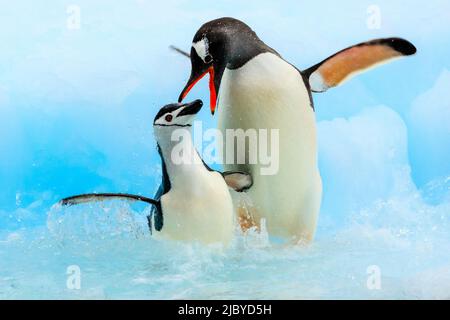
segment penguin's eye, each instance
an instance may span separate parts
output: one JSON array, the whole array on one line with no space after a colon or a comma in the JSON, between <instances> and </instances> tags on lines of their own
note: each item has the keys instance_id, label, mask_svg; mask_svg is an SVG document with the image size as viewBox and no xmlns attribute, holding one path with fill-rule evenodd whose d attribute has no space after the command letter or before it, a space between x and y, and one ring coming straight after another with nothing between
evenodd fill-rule
<instances>
[{"instance_id":1,"label":"penguin's eye","mask_svg":"<svg viewBox=\"0 0 450 320\"><path fill-rule=\"evenodd\" d=\"M169 114L165 116L165 120L168 122L171 122L173 118L174 117L170 114Z\"/></svg>"},{"instance_id":2,"label":"penguin's eye","mask_svg":"<svg viewBox=\"0 0 450 320\"><path fill-rule=\"evenodd\" d=\"M207 55L206 55L204 59L205 63L209 63L213 61L213 59L211 55L209 54Z\"/></svg>"}]
</instances>

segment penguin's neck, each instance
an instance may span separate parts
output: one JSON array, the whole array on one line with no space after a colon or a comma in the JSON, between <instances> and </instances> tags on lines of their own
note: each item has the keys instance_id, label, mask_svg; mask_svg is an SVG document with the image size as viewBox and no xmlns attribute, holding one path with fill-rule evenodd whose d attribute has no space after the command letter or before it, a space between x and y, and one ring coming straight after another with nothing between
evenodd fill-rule
<instances>
[{"instance_id":1,"label":"penguin's neck","mask_svg":"<svg viewBox=\"0 0 450 320\"><path fill-rule=\"evenodd\" d=\"M178 128L164 127L159 130L156 135L162 161L172 188L180 186L181 188L186 189L186 186L192 185L193 178L197 180L206 169L192 141L191 129L190 127ZM180 130L180 134L173 134L176 129Z\"/></svg>"}]
</instances>

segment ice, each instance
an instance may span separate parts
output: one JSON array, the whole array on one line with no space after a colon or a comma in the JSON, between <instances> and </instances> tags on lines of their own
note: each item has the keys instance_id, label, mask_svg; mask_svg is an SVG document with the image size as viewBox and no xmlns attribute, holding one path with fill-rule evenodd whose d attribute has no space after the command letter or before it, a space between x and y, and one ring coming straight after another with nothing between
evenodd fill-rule
<instances>
[{"instance_id":1,"label":"ice","mask_svg":"<svg viewBox=\"0 0 450 320\"><path fill-rule=\"evenodd\" d=\"M267 233L243 235L237 232L230 248L154 240L146 232L146 209L137 209L118 202L63 208L55 205L48 213L47 228L30 228L13 232L4 232L0 238L0 298L71 298L76 299L151 298L173 299L196 298L220 298L229 299L248 298L379 298L440 299L449 297L448 274L450 243L450 205L446 180L433 182L433 188L427 191L417 189L412 181L408 164L406 130L405 124L396 112L386 106L363 110L354 117L323 121L319 125L322 175L325 181L333 181L325 190L325 199L316 240L311 246L287 246L267 237ZM74 264L80 266L83 276L81 290L70 290L65 287L67 267ZM382 276L380 291L367 288L367 269L372 266L379 268ZM437 204L426 203L423 195L430 193L446 193ZM47 291L38 290L44 284ZM348 184L348 176L354 179ZM37 261L28 265L28 260Z\"/></svg>"},{"instance_id":2,"label":"ice","mask_svg":"<svg viewBox=\"0 0 450 320\"><path fill-rule=\"evenodd\" d=\"M81 28L76 30L67 29L67 7L73 1L49 2L33 7L26 1L3 2L0 28L0 299L33 298L113 299L118 298L393 298L417 298L448 299L450 295L449 281L450 251L450 71L450 48L444 40L450 37L449 2L433 0L425 7L418 1L413 1L404 16L404 4L383 0L377 2L382 12L381 29L367 29L367 5L354 1L337 6L332 0L318 3L258 1L215 3L208 1L191 2L170 0L158 5L154 1L138 0L111 6L107 0L75 1L81 10ZM189 60L167 49L172 44L189 51L194 32L202 22L222 16L233 16L247 21L268 44L301 69L307 68L348 45L374 38L397 35L412 41L419 48L416 56L394 62L353 79L342 86L314 96L318 127L319 161L324 191L316 239L311 246L287 246L263 233L236 234L230 248L156 240L147 233L146 216L150 208L117 202L66 208L53 206L63 197L86 192L126 192L152 196L160 182L161 169L152 132L153 117L162 105L176 100L189 74ZM81 290L72 290L66 287L67 267L78 264L82 273ZM378 267L381 273L381 290L370 290L366 285L371 265ZM207 83L204 79L187 98L208 100ZM216 125L206 105L199 115L205 130Z\"/></svg>"},{"instance_id":3,"label":"ice","mask_svg":"<svg viewBox=\"0 0 450 320\"><path fill-rule=\"evenodd\" d=\"M409 117L411 125L410 128L410 146L411 162L414 168L420 168L420 170L413 170L413 174L420 185L434 179L439 178L443 178L448 174L450 167L450 101L447 97L450 86L450 71L444 69L436 81L430 89L416 98L412 106Z\"/></svg>"},{"instance_id":4,"label":"ice","mask_svg":"<svg viewBox=\"0 0 450 320\"><path fill-rule=\"evenodd\" d=\"M395 195L406 194L416 190L410 178L407 150L407 133L405 124L401 118L396 112L389 108L383 106L364 110L359 114L348 119L338 118L331 121L323 121L318 123L319 141L320 167L322 178L325 182L322 211L346 217L349 211L368 205L374 201Z\"/></svg>"}]
</instances>

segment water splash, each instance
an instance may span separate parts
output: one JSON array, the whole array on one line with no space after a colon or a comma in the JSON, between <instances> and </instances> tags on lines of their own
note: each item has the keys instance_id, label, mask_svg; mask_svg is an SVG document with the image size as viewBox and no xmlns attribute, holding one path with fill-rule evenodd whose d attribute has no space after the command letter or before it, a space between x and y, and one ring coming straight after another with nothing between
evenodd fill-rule
<instances>
[{"instance_id":1,"label":"water splash","mask_svg":"<svg viewBox=\"0 0 450 320\"><path fill-rule=\"evenodd\" d=\"M206 246L196 243L185 243L155 240L147 233L145 220L146 210L139 211L119 202L65 208L55 207L48 213L48 227L0 233L0 298L72 298L76 299L131 298L160 299L211 298L234 299L256 298L260 299L279 298L450 298L450 293L447 280L450 270L449 202L438 205L427 204L418 193L378 201L354 214L345 225L320 231L316 240L310 247L277 244L264 230L260 233L252 230L245 234L237 230L231 246L226 248L216 245ZM69 265L79 265L82 276L81 290L69 290L66 286L66 270ZM370 290L367 286L367 267L377 265L381 271L381 290Z\"/></svg>"}]
</instances>

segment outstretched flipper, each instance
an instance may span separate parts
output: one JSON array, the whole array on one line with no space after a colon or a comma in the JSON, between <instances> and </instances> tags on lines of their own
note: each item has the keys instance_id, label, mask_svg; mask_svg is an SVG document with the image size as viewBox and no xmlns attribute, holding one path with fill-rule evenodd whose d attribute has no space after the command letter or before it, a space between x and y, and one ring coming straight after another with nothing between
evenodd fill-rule
<instances>
[{"instance_id":1,"label":"outstretched flipper","mask_svg":"<svg viewBox=\"0 0 450 320\"><path fill-rule=\"evenodd\" d=\"M90 194L85 194L68 197L61 200L60 204L64 206L69 206L74 205L91 202L98 202L108 200L113 200L115 199L131 201L140 201L148 203L157 206L160 202L153 199L138 195L127 194L117 193L92 193Z\"/></svg>"},{"instance_id":2,"label":"outstretched flipper","mask_svg":"<svg viewBox=\"0 0 450 320\"><path fill-rule=\"evenodd\" d=\"M400 38L388 38L384 39L379 39L361 43L343 50L302 72L302 74L308 79L312 92L323 92L332 87L338 86L350 78L359 73L395 58L412 55L416 53L416 49L414 45L408 41Z\"/></svg>"},{"instance_id":3,"label":"outstretched flipper","mask_svg":"<svg viewBox=\"0 0 450 320\"><path fill-rule=\"evenodd\" d=\"M138 195L127 194L119 193L92 193L90 194L83 194L69 197L62 199L59 203L64 206L70 206L75 205L92 202L98 202L110 200L141 201L153 205L151 213L152 215L154 212L154 207L158 215L161 211L161 204L159 200L155 200L150 198ZM150 214L147 218L150 231L152 234L151 216Z\"/></svg>"}]
</instances>

